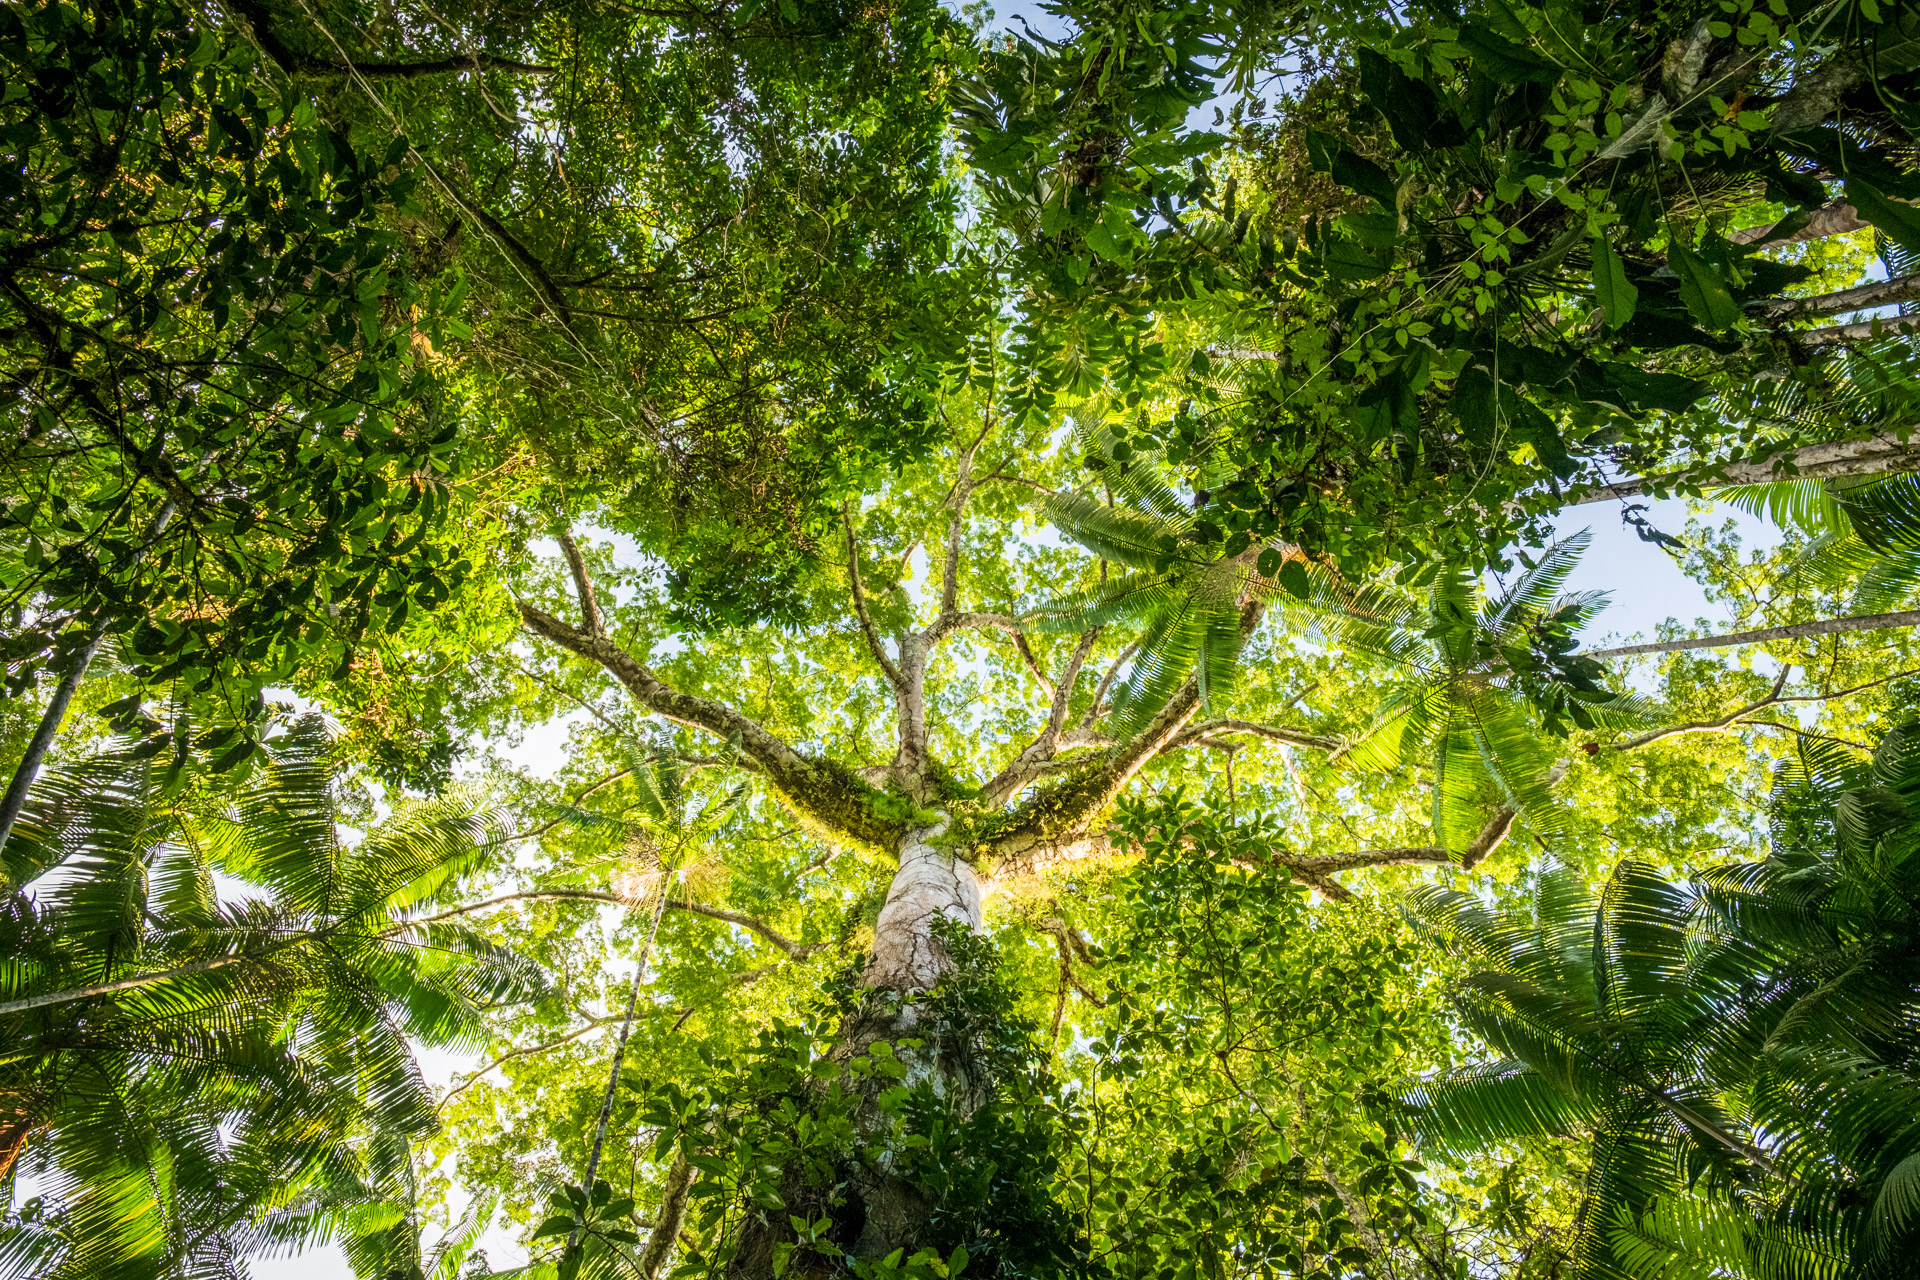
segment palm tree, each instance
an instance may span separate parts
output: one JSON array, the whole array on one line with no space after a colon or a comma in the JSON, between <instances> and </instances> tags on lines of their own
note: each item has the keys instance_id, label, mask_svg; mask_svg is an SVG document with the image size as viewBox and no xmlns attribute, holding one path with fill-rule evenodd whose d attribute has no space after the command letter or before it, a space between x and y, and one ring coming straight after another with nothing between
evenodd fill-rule
<instances>
[{"instance_id":1,"label":"palm tree","mask_svg":"<svg viewBox=\"0 0 1920 1280\"><path fill-rule=\"evenodd\" d=\"M1907 473L1850 481L1792 480L1746 486L1726 491L1725 500L1783 526L1796 527L1813 540L1791 570L1791 579L1827 589L1853 587L1847 607L1862 615L1889 612L1909 600L1920 585L1920 474Z\"/></svg>"},{"instance_id":2,"label":"palm tree","mask_svg":"<svg viewBox=\"0 0 1920 1280\"><path fill-rule=\"evenodd\" d=\"M407 806L354 844L343 839L336 822L328 731L318 717L303 717L268 744L263 761L230 804L167 798L150 742L107 753L45 776L29 797L7 847L0 924L0 1100L0 1175L25 1151L46 1188L31 1214L0 1231L0 1274L104 1277L227 1274L249 1250L290 1246L340 1229L348 1206L367 1222L411 1175L409 1143L433 1127L432 1098L413 1060L411 1044L478 1044L486 1006L529 998L541 989L540 973L455 920L427 920L417 912L485 864L496 845L493 816L459 795ZM385 1225L352 1243L364 1273L409 1274L419 1266L412 1232Z\"/></svg>"},{"instance_id":3,"label":"palm tree","mask_svg":"<svg viewBox=\"0 0 1920 1280\"><path fill-rule=\"evenodd\" d=\"M1562 594L1562 587L1590 538L1585 532L1557 545L1492 597L1463 565L1439 565L1424 605L1377 586L1352 586L1287 544L1237 539L1224 554L1201 554L1187 535L1196 522L1194 505L1171 487L1156 456L1136 451L1110 480L1110 502L1083 495L1048 495L1041 510L1059 531L1125 572L1047 605L1022 622L1029 630L1071 631L1126 622L1140 631L1129 673L1113 694L1115 724L1124 729L1143 723L1192 672L1205 699L1222 697L1233 685L1246 639L1241 604L1262 601L1287 625L1317 638L1385 660L1404 674L1382 702L1369 729L1343 753L1348 762L1364 768L1433 767L1433 828L1442 848L1468 850L1489 809L1505 808L1544 832L1556 828L1555 761L1535 723L1556 735L1570 722L1582 728L1626 724L1641 717L1640 702L1605 689L1601 665L1574 653L1574 635L1605 605L1602 593Z\"/></svg>"},{"instance_id":4,"label":"palm tree","mask_svg":"<svg viewBox=\"0 0 1920 1280\"><path fill-rule=\"evenodd\" d=\"M1378 592L1361 608L1324 609L1314 625L1331 639L1390 660L1405 674L1383 699L1368 730L1347 750L1347 759L1360 767L1393 768L1430 763L1433 771L1433 829L1443 848L1462 849L1481 826L1489 802L1510 809L1543 833L1558 828L1559 813L1551 792L1559 773L1540 729L1557 737L1570 724L1583 729L1624 725L1643 715L1640 700L1605 689L1600 664L1575 654L1574 636L1606 605L1604 592L1562 593L1565 582L1590 539L1584 531L1547 550L1512 581L1489 595L1478 576L1455 564L1438 567L1425 607L1417 611Z\"/></svg>"},{"instance_id":5,"label":"palm tree","mask_svg":"<svg viewBox=\"0 0 1920 1280\"><path fill-rule=\"evenodd\" d=\"M1920 1237L1920 998L1920 729L1910 725L1889 733L1866 768L1830 744L1810 749L1779 775L1773 807L1773 851L1764 862L1733 865L1678 886L1639 862L1622 863L1595 899L1565 870L1543 876L1525 911L1497 912L1471 896L1430 888L1413 895L1413 911L1479 968L1457 995L1463 1021L1501 1057L1422 1084L1407 1096L1426 1140L1440 1149L1477 1150L1557 1135L1586 1134L1590 1166L1575 1247L1576 1274L1589 1277L1903 1275Z\"/></svg>"}]
</instances>

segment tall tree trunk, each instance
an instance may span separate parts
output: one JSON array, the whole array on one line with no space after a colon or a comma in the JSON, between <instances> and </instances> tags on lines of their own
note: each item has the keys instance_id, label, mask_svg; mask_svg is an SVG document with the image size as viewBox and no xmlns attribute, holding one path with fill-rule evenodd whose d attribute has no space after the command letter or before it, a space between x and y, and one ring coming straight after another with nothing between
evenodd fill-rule
<instances>
[{"instance_id":1,"label":"tall tree trunk","mask_svg":"<svg viewBox=\"0 0 1920 1280\"><path fill-rule=\"evenodd\" d=\"M100 619L91 627L86 641L59 682L17 766L0 806L0 850L4 850L30 789L36 780L45 756L57 734L73 697L104 639L105 623Z\"/></svg>"},{"instance_id":2,"label":"tall tree trunk","mask_svg":"<svg viewBox=\"0 0 1920 1280\"><path fill-rule=\"evenodd\" d=\"M936 843L948 824L944 818L936 825L908 830L901 844L899 864L876 924L874 941L862 979L870 994L842 1026L832 1057L847 1069L881 1040L894 1043L894 1056L908 1068L904 1079L842 1071L838 1081L855 1100L853 1122L860 1139L839 1173L841 1204L819 1205L819 1191L790 1180L784 1210L755 1216L745 1227L729 1273L737 1280L772 1280L774 1246L794 1239L787 1213L831 1213L837 1245L856 1258L879 1259L900 1248L910 1255L927 1242L934 1204L897 1166L892 1141L894 1118L879 1105L880 1094L895 1085L926 1086L947 1103L955 1119L965 1119L990 1097L995 1082L980 1073L947 1027L934 1021L913 1001L953 971L954 961L935 929L940 920L978 932L982 922L982 893L972 866ZM900 1040L920 1040L919 1048L901 1047Z\"/></svg>"}]
</instances>

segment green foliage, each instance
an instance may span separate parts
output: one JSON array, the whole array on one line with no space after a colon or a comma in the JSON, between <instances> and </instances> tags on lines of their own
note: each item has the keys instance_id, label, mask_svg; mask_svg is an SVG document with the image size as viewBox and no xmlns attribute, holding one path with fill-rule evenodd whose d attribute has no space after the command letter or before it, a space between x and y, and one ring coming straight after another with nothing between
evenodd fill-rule
<instances>
[{"instance_id":1,"label":"green foliage","mask_svg":"<svg viewBox=\"0 0 1920 1280\"><path fill-rule=\"evenodd\" d=\"M1917 1222L1909 1207L1916 1077L1901 1027L1913 1017L1914 796L1920 792L1912 724L1889 731L1866 769L1835 745L1809 748L1779 775L1773 810L1773 853L1763 862L1727 865L1699 877L1690 891L1633 862L1622 863L1596 901L1563 872L1544 876L1526 913L1495 913L1465 894L1434 889L1415 895L1415 911L1479 968L1459 990L1462 1020L1504 1058L1425 1082L1410 1096L1421 1132L1442 1148L1521 1144L1554 1133L1586 1133L1591 1160L1576 1247L1579 1275L1880 1275L1913 1243Z\"/></svg>"},{"instance_id":2,"label":"green foliage","mask_svg":"<svg viewBox=\"0 0 1920 1280\"><path fill-rule=\"evenodd\" d=\"M48 4L10 7L0 18L5 162L0 165L0 356L8 385L0 524L0 591L16 615L3 647L14 697L66 662L99 626L117 638L144 680L212 690L236 711L260 688L297 670L343 675L357 644L447 600L472 566L433 537L444 520L457 426L436 377L417 356L418 324L437 325L438 291L411 271L395 221L415 210L417 175L398 168L409 152L404 138L350 140L311 91L264 74L256 48L187 7Z\"/></svg>"},{"instance_id":3,"label":"green foliage","mask_svg":"<svg viewBox=\"0 0 1920 1280\"><path fill-rule=\"evenodd\" d=\"M1503 567L1512 540L1538 540L1569 487L1694 459L1738 460L1833 437L1835 425L1729 422L1712 402L1790 384L1816 396L1845 380L1848 357L1798 346L1792 330L1754 307L1821 276L1830 249L1793 261L1737 227L1789 237L1841 190L1894 242L1908 233L1895 191L1913 191L1905 98L1920 62L1910 9L1740 2L1722 14L1630 4L1314 13L1290 40L1238 6L1140 10L1139 33L1166 31L1164 66L1135 60L1098 5L1056 8L1075 28L1064 47L1017 46L964 117L971 153L1011 239L1007 281L1024 306L1022 365L1046 391L1107 398L1126 410L1191 400L1192 415L1150 414L1162 442L1206 440L1225 452L1237 474L1216 492L1221 525L1296 544L1357 577L1387 562ZM1209 42L1221 46L1241 87L1248 68L1298 65L1321 72L1262 126L1263 102L1235 102L1231 145L1179 117L1208 93L1182 59ZM1063 129L1024 123L1048 77L1099 67L1061 95ZM1115 222L1129 231L1125 254L1075 258L1078 227ZM1058 229L1034 217L1053 191L1087 191L1085 216ZM1912 415L1911 351L1887 346L1887 392ZM1174 161L1211 155L1188 176ZM1099 146L1103 126L1126 142ZM1150 106L1177 95L1180 113Z\"/></svg>"},{"instance_id":4,"label":"green foliage","mask_svg":"<svg viewBox=\"0 0 1920 1280\"><path fill-rule=\"evenodd\" d=\"M474 1044L486 1008L539 995L545 979L523 956L489 942L459 923L420 912L488 862L489 813L467 799L411 805L348 848L336 831L328 732L312 717L274 738L245 788L168 800L157 784L159 769L136 749L105 753L49 776L35 792L6 852L4 1059L0 1063L12 1162L23 1139L43 1190L0 1228L0 1256L39 1275L103 1277L216 1274L254 1250L346 1235L350 1255L366 1270L420 1264L412 1228L412 1143L434 1129L434 1106L415 1065L413 1046Z\"/></svg>"}]
</instances>

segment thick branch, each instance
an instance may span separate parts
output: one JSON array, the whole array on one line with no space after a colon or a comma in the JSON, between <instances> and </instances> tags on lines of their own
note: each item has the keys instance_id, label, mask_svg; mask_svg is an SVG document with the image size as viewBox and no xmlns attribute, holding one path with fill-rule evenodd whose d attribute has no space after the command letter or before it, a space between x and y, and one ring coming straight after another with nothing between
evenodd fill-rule
<instances>
[{"instance_id":1,"label":"thick branch","mask_svg":"<svg viewBox=\"0 0 1920 1280\"><path fill-rule=\"evenodd\" d=\"M519 605L522 621L529 630L566 650L594 662L618 679L642 706L673 721L707 731L729 741L760 767L780 798L797 813L832 831L889 851L897 849L902 830L897 822L881 816L873 801L881 796L850 770L831 762L804 756L749 717L729 705L676 690L607 637L588 634L523 601Z\"/></svg>"},{"instance_id":2,"label":"thick branch","mask_svg":"<svg viewBox=\"0 0 1920 1280\"><path fill-rule=\"evenodd\" d=\"M1889 317L1795 333L1792 337L1809 346L1830 345L1849 342L1874 340L1882 337L1908 335L1920 330L1920 317Z\"/></svg>"},{"instance_id":3,"label":"thick branch","mask_svg":"<svg viewBox=\"0 0 1920 1280\"><path fill-rule=\"evenodd\" d=\"M586 631L589 635L599 637L605 634L604 622L595 591L582 553L569 532L563 531L556 535L573 577Z\"/></svg>"},{"instance_id":4,"label":"thick branch","mask_svg":"<svg viewBox=\"0 0 1920 1280\"><path fill-rule=\"evenodd\" d=\"M1761 317L1770 320L1787 320L1841 314L1920 299L1920 275L1908 275L1881 281L1874 281L1848 289L1807 297L1770 299L1754 308Z\"/></svg>"},{"instance_id":5,"label":"thick branch","mask_svg":"<svg viewBox=\"0 0 1920 1280\"><path fill-rule=\"evenodd\" d=\"M1189 726L1168 745L1169 750L1206 742L1228 735L1249 734L1292 746L1337 752L1348 744L1343 738L1308 733L1282 727L1235 719L1219 719Z\"/></svg>"},{"instance_id":6,"label":"thick branch","mask_svg":"<svg viewBox=\"0 0 1920 1280\"><path fill-rule=\"evenodd\" d=\"M1815 211L1804 226L1792 233L1777 237L1772 234L1781 222L1748 228L1734 233L1729 239L1735 244L1752 244L1759 241L1758 247L1764 249L1861 230L1869 225L1858 214L1851 204L1835 203Z\"/></svg>"},{"instance_id":7,"label":"thick branch","mask_svg":"<svg viewBox=\"0 0 1920 1280\"><path fill-rule=\"evenodd\" d=\"M1732 646L1741 644L1863 631L1906 628L1920 625L1920 611L1901 612L1820 620L1799 624L1739 632L1701 638L1642 644L1587 652L1578 656L1600 659Z\"/></svg>"},{"instance_id":8,"label":"thick branch","mask_svg":"<svg viewBox=\"0 0 1920 1280\"><path fill-rule=\"evenodd\" d=\"M459 57L403 62L381 61L358 61L342 64L294 52L280 39L263 7L251 0L228 0L230 7L244 18L258 46L283 70L291 74L313 76L336 76L354 74L365 77L408 79L471 71L493 71L543 76L553 74L553 68L480 54Z\"/></svg>"},{"instance_id":9,"label":"thick branch","mask_svg":"<svg viewBox=\"0 0 1920 1280\"><path fill-rule=\"evenodd\" d=\"M1684 486L1711 488L1762 483L1785 479L1819 479L1877 474L1920 466L1920 448L1890 431L1866 439L1812 446L1759 461L1700 465L1687 470L1600 486L1573 499L1571 506L1643 496L1652 490L1668 490Z\"/></svg>"}]
</instances>

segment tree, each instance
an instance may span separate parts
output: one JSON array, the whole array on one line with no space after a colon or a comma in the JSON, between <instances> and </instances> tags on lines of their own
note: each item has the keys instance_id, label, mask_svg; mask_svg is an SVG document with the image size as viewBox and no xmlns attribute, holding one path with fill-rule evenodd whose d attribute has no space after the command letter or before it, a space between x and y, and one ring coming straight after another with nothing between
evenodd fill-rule
<instances>
[{"instance_id":1,"label":"tree","mask_svg":"<svg viewBox=\"0 0 1920 1280\"><path fill-rule=\"evenodd\" d=\"M1416 909L1480 969L1460 989L1461 1015L1503 1058L1425 1083L1412 1096L1422 1128L1439 1144L1516 1143L1546 1133L1584 1131L1592 1154L1576 1247L1580 1275L1733 1273L1752 1277L1826 1272L1844 1258L1848 1274L1886 1274L1914 1235L1907 1185L1913 1089L1911 1054L1896 1032L1912 1003L1911 869L1914 738L1911 724L1889 732L1865 769L1840 747L1809 751L1781 773L1772 811L1773 853L1763 862L1718 867L1685 890L1638 862L1622 863L1596 900L1563 872L1544 878L1526 915L1498 915L1456 891L1421 890Z\"/></svg>"},{"instance_id":2,"label":"tree","mask_svg":"<svg viewBox=\"0 0 1920 1280\"><path fill-rule=\"evenodd\" d=\"M1629 472L1623 493L1715 484L1726 468L1776 462L1787 475L1803 449L1829 474L1879 471L1907 455L1886 429L1912 420L1910 350L1863 325L1808 332L1795 325L1906 296L1911 281L1861 287L1846 260L1787 263L1773 249L1872 223L1894 242L1912 238L1903 202L1912 180L1893 158L1908 136L1897 103L1915 63L1905 12L1858 19L1830 46L1806 39L1835 15L1822 5L1720 17L1680 7L1537 8L1316 15L1295 29L1239 8L1075 5L1057 10L1072 26L1064 46L1016 41L987 55L963 127L1011 242L1006 278L1025 303L1021 354L1041 397L1101 387L1143 414L1126 428L1184 454L1211 444L1235 463L1193 539L1215 547L1237 530L1295 543L1356 573L1383 563L1455 558L1499 565L1512 538L1541 536L1539 517ZM1235 104L1232 139L1185 123L1213 90L1198 57L1216 47L1237 92L1274 68L1298 64L1317 76L1263 125L1264 102ZM1831 398L1862 362L1874 368L1872 421L1781 411ZM1826 287L1806 297L1782 291L1817 279ZM1836 357L1835 342L1874 343Z\"/></svg>"},{"instance_id":3,"label":"tree","mask_svg":"<svg viewBox=\"0 0 1920 1280\"><path fill-rule=\"evenodd\" d=\"M344 1230L361 1265L406 1266L412 1232L373 1225L412 1177L410 1145L431 1129L434 1109L414 1061L413 1044L446 1045L474 1037L486 1007L539 995L542 976L520 956L489 943L447 915L422 913L490 860L495 816L466 799L415 804L348 847L339 840L326 727L308 717L269 739L268 760L237 793L168 793L149 743L123 747L47 775L6 849L5 951L10 961L0 1006L10 1050L0 1081L6 1116L0 1135L0 1177L24 1157L41 1175L43 1189L3 1230L8 1266L51 1277L226 1273L252 1248L292 1246Z\"/></svg>"},{"instance_id":4,"label":"tree","mask_svg":"<svg viewBox=\"0 0 1920 1280\"><path fill-rule=\"evenodd\" d=\"M914 542L929 524L940 535L937 587L918 618L907 601L868 594L875 572L849 513L846 621L891 702L886 758L865 764L797 748L744 712L650 666L614 637L618 614L597 589L583 548L563 536L577 624L528 599L518 607L529 632L613 675L639 709L705 734L819 839L862 846L895 859L864 966L827 1060L856 1061L881 1042L956 1101L956 1124L993 1097L994 1077L969 1076L967 1036L938 1020L922 1025L918 994L939 990L952 967L952 932L980 929L982 882L1017 882L1061 863L1095 855L1107 844L1100 820L1118 795L1157 758L1230 733L1249 731L1310 748L1332 748L1336 738L1201 714L1201 680L1192 674L1131 712L1133 724L1106 728L1115 715L1108 696L1130 651L1096 625L1062 639L1050 660L1037 652L1019 611L978 608L964 578L976 537L969 508L998 477L976 459L1011 447L989 418L971 439L956 439L952 467L932 490L887 520L894 539ZM939 699L929 680L943 645L971 632L1006 638L1045 700L1044 717L1031 738L999 755L984 779L956 776L934 750L931 708ZM890 1158L871 1155L846 1167L846 1202L830 1212L850 1255L871 1261L924 1243L925 1197L910 1181L888 1172ZM1332 877L1351 868L1404 861L1405 848L1280 858L1284 870L1336 897L1348 894ZM740 1239L736 1256L755 1275L774 1246L796 1243L785 1217L767 1214ZM849 1122L858 1134L887 1132L879 1090L859 1095ZM1256 630L1263 608L1244 573L1233 603L1243 638ZM1116 655L1107 673L1096 679L1090 660L1103 644ZM798 1203L800 1188L782 1185L780 1198ZM901 1048L906 1035L924 1043Z\"/></svg>"}]
</instances>

